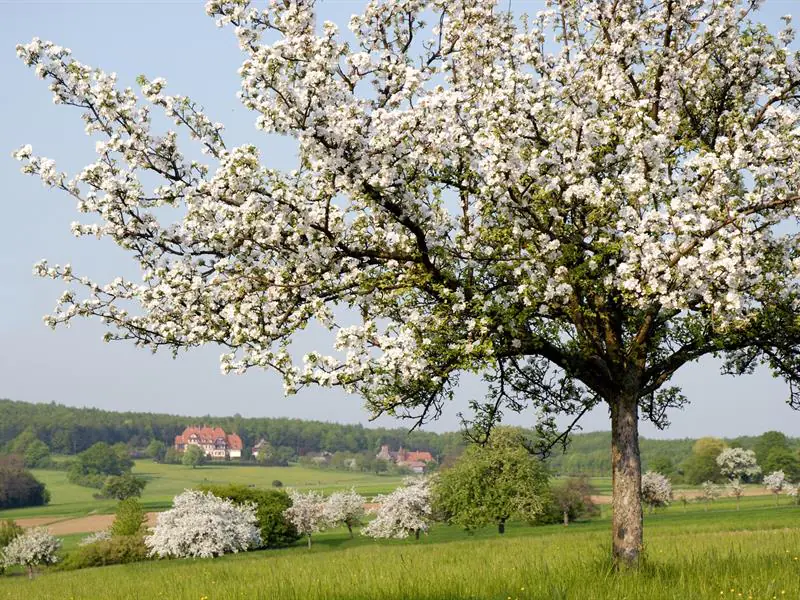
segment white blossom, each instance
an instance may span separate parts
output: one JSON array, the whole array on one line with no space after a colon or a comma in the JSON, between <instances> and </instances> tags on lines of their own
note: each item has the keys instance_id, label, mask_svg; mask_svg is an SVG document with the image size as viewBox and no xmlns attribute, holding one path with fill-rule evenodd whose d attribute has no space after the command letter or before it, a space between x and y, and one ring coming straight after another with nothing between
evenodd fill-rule
<instances>
[{"instance_id":1,"label":"white blossom","mask_svg":"<svg viewBox=\"0 0 800 600\"><path fill-rule=\"evenodd\" d=\"M97 542L111 540L111 534L109 530L100 530L82 538L78 543L79 546L85 546L90 545Z\"/></svg>"},{"instance_id":2,"label":"white blossom","mask_svg":"<svg viewBox=\"0 0 800 600\"><path fill-rule=\"evenodd\" d=\"M18 565L27 567L29 576L33 576L33 568L40 565L55 564L59 560L57 552L61 546L61 540L50 534L46 528L33 528L26 531L12 540L0 553L0 560L4 566L8 567Z\"/></svg>"},{"instance_id":3,"label":"white blossom","mask_svg":"<svg viewBox=\"0 0 800 600\"><path fill-rule=\"evenodd\" d=\"M408 480L405 485L386 495L379 495L374 500L378 505L375 518L362 528L362 534L375 538L406 538L412 533L419 537L419 533L428 531L432 518L431 497L429 481L425 479Z\"/></svg>"},{"instance_id":4,"label":"white blossom","mask_svg":"<svg viewBox=\"0 0 800 600\"><path fill-rule=\"evenodd\" d=\"M776 495L780 493L788 482L786 481L784 472L780 470L769 473L769 474L764 477L762 483L767 490Z\"/></svg>"},{"instance_id":5,"label":"white blossom","mask_svg":"<svg viewBox=\"0 0 800 600\"><path fill-rule=\"evenodd\" d=\"M754 451L740 448L726 448L717 456L716 461L720 468L721 474L731 479L739 479L742 477L753 477L760 474L761 470L757 463L756 457Z\"/></svg>"},{"instance_id":6,"label":"white blossom","mask_svg":"<svg viewBox=\"0 0 800 600\"><path fill-rule=\"evenodd\" d=\"M219 498L210 493L193 490L187 490L173 499L173 508L158 514L156 525L144 540L152 556L187 558L192 557L208 558L222 555L226 553L235 553L257 547L260 542L260 532L257 526L256 508L251 505L238 505L227 499Z\"/></svg>"},{"instance_id":7,"label":"white blossom","mask_svg":"<svg viewBox=\"0 0 800 600\"><path fill-rule=\"evenodd\" d=\"M719 497L720 493L719 487L712 481L706 481L701 484L701 490L702 498L707 502L716 500L717 497Z\"/></svg>"},{"instance_id":8,"label":"white blossom","mask_svg":"<svg viewBox=\"0 0 800 600\"><path fill-rule=\"evenodd\" d=\"M313 491L303 493L293 490L288 493L292 501L292 506L286 509L284 512L285 517L294 525L299 533L307 537L308 547L311 548L312 538L313 534L324 530L327 524L325 513L325 503L321 494Z\"/></svg>"},{"instance_id":9,"label":"white blossom","mask_svg":"<svg viewBox=\"0 0 800 600\"><path fill-rule=\"evenodd\" d=\"M348 491L336 492L330 495L324 503L323 508L323 517L326 523L332 527L343 525L347 526L351 536L353 536L352 527L361 525L364 517L365 511L364 507L365 499L353 489Z\"/></svg>"},{"instance_id":10,"label":"white blossom","mask_svg":"<svg viewBox=\"0 0 800 600\"><path fill-rule=\"evenodd\" d=\"M672 500L672 486L670 480L662 474L657 472L649 471L642 476L642 498L645 504L649 505L653 509L657 507L668 506Z\"/></svg>"}]
</instances>

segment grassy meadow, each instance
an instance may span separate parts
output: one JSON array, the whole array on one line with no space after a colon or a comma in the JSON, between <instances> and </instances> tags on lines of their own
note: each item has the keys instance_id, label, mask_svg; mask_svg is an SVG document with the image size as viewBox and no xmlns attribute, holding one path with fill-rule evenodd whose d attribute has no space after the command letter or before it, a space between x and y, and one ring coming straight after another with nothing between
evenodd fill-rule
<instances>
[{"instance_id":1,"label":"grassy meadow","mask_svg":"<svg viewBox=\"0 0 800 600\"><path fill-rule=\"evenodd\" d=\"M285 487L292 487L305 490L314 489L324 493L354 487L361 495L370 496L390 491L401 484L403 477L318 469L297 466L283 467L266 467L219 463L205 465L194 469L181 465L159 464L147 459L135 461L133 473L148 480L141 499L145 508L152 511L163 510L170 506L173 497L187 488L193 488L203 484L219 484L234 483L266 488L271 487L273 480L280 480ZM94 500L93 495L97 490L76 485L69 482L65 471L44 470L32 470L35 477L44 483L51 494L51 502L45 506L0 511L0 518L11 518L57 516L73 517L114 512L116 504L113 500Z\"/></svg>"},{"instance_id":2,"label":"grassy meadow","mask_svg":"<svg viewBox=\"0 0 800 600\"><path fill-rule=\"evenodd\" d=\"M535 527L512 522L503 538L490 528L471 535L441 524L420 540L374 541L358 536L351 541L343 529L317 535L311 552L301 545L283 550L262 551L205 560L167 560L66 572L51 569L30 582L22 575L0 578L0 599L17 600L29 599L78 600L104 598L127 599L213 600L217 599L378 600L424 599L441 600L458 598L512 600L547 599L639 600L727 598L734 599L800 599L800 508L784 502L776 509L770 498L758 497L744 499L740 512L730 500L717 501L708 512L698 505L671 508L646 516L646 559L639 573L614 573L607 560L610 522L606 516L566 527L559 525Z\"/></svg>"}]
</instances>

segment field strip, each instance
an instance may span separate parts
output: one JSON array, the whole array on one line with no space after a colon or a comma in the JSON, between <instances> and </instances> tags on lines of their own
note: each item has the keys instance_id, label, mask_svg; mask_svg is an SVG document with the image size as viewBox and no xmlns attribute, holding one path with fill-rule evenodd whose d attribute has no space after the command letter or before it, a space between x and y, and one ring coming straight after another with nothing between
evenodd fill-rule
<instances>
[{"instance_id":1,"label":"field strip","mask_svg":"<svg viewBox=\"0 0 800 600\"><path fill-rule=\"evenodd\" d=\"M45 526L54 535L65 535L81 533L91 533L109 528L114 520L115 514L103 514L101 515L90 515L76 518L52 517L37 517L16 519L16 523L22 527L27 528ZM147 524L151 526L155 524L157 512L149 512L147 515Z\"/></svg>"}]
</instances>

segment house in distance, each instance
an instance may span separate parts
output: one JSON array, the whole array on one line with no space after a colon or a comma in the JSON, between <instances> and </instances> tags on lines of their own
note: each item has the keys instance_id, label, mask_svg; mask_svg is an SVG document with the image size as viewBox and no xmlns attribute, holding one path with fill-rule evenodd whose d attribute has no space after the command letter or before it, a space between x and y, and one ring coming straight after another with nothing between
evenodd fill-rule
<instances>
[{"instance_id":1,"label":"house in distance","mask_svg":"<svg viewBox=\"0 0 800 600\"><path fill-rule=\"evenodd\" d=\"M227 434L223 429L218 427L213 428L205 426L188 426L181 434L176 436L174 447L176 451L183 452L190 444L200 447L207 457L214 459L231 459L240 458L243 445L241 438L235 433Z\"/></svg>"},{"instance_id":2,"label":"house in distance","mask_svg":"<svg viewBox=\"0 0 800 600\"><path fill-rule=\"evenodd\" d=\"M401 447L398 451L390 451L388 445L382 445L380 451L376 456L376 458L410 469L412 472L420 474L425 472L427 465L435 461L430 452L424 451L408 451Z\"/></svg>"}]
</instances>

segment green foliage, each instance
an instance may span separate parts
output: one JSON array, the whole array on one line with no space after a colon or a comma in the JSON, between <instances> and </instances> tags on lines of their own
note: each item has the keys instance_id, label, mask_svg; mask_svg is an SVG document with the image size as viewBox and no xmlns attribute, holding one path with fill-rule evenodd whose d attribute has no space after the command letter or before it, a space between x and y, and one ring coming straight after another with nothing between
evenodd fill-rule
<instances>
[{"instance_id":1,"label":"green foliage","mask_svg":"<svg viewBox=\"0 0 800 600\"><path fill-rule=\"evenodd\" d=\"M495 429L488 444L484 446L471 445L450 469L442 471L434 484L435 510L451 523L459 525L469 531L494 523L503 534L505 522L514 517L529 520L535 519L543 510L543 497L547 487L548 475L545 466L530 454L523 444L524 440L521 431L504 427Z\"/></svg>"},{"instance_id":2,"label":"green foliage","mask_svg":"<svg viewBox=\"0 0 800 600\"><path fill-rule=\"evenodd\" d=\"M767 473L771 471L765 466L768 461L769 455L774 449L791 450L788 438L783 433L776 431L767 431L757 438L753 446L758 464L762 466L762 472Z\"/></svg>"},{"instance_id":3,"label":"green foliage","mask_svg":"<svg viewBox=\"0 0 800 600\"><path fill-rule=\"evenodd\" d=\"M596 492L585 475L569 478L559 485L553 486L547 499L545 515L539 520L546 523L561 522L565 525L582 517L598 515L600 510L594 503L591 498Z\"/></svg>"},{"instance_id":4,"label":"green foliage","mask_svg":"<svg viewBox=\"0 0 800 600\"><path fill-rule=\"evenodd\" d=\"M225 485L223 486L200 486L201 491L210 492L219 498L228 498L237 504L254 503L257 507L256 513L262 541L262 548L275 548L289 545L301 538L293 524L285 519L283 512L293 504L285 491L271 490L262 490L241 485Z\"/></svg>"},{"instance_id":5,"label":"green foliage","mask_svg":"<svg viewBox=\"0 0 800 600\"><path fill-rule=\"evenodd\" d=\"M106 477L112 475L117 476L130 472L134 461L130 458L128 448L123 443L111 446L103 442L98 442L77 456L69 468L68 477L70 481L79 485L101 489L105 483Z\"/></svg>"},{"instance_id":6,"label":"green foliage","mask_svg":"<svg viewBox=\"0 0 800 600\"><path fill-rule=\"evenodd\" d=\"M279 480L275 479L277 480L273 480L271 485L276 488L280 488L283 487L283 483Z\"/></svg>"},{"instance_id":7,"label":"green foliage","mask_svg":"<svg viewBox=\"0 0 800 600\"><path fill-rule=\"evenodd\" d=\"M2 557L2 551L10 542L23 533L23 528L19 526L11 519L8 519L4 521L0 521L0 557ZM5 567L1 559L0 562L0 575L4 574Z\"/></svg>"},{"instance_id":8,"label":"green foliage","mask_svg":"<svg viewBox=\"0 0 800 600\"><path fill-rule=\"evenodd\" d=\"M39 468L48 466L50 459L50 450L46 444L38 439L33 428L28 427L9 443L7 449L8 453L23 456L25 466L29 468Z\"/></svg>"},{"instance_id":9,"label":"green foliage","mask_svg":"<svg viewBox=\"0 0 800 600\"><path fill-rule=\"evenodd\" d=\"M203 451L197 445L189 445L183 453L182 460L182 464L186 466L191 466L193 469L206 463L206 457Z\"/></svg>"},{"instance_id":10,"label":"green foliage","mask_svg":"<svg viewBox=\"0 0 800 600\"><path fill-rule=\"evenodd\" d=\"M182 454L175 450L175 449L171 447L166 450L162 462L165 464L181 464L182 460Z\"/></svg>"},{"instance_id":11,"label":"green foliage","mask_svg":"<svg viewBox=\"0 0 800 600\"><path fill-rule=\"evenodd\" d=\"M147 519L143 508L136 498L127 498L119 502L110 531L112 536L131 536L141 533L143 525Z\"/></svg>"},{"instance_id":12,"label":"green foliage","mask_svg":"<svg viewBox=\"0 0 800 600\"><path fill-rule=\"evenodd\" d=\"M725 447L723 440L711 437L706 437L697 440L692 448L692 453L683 465L684 479L687 483L697 485L706 481L721 482L725 480L720 471L720 467L715 460Z\"/></svg>"},{"instance_id":13,"label":"green foliage","mask_svg":"<svg viewBox=\"0 0 800 600\"><path fill-rule=\"evenodd\" d=\"M153 460L157 462L161 462L164 460L167 450L166 444L159 440L153 439L148 445L145 451L146 455L153 459Z\"/></svg>"},{"instance_id":14,"label":"green foliage","mask_svg":"<svg viewBox=\"0 0 800 600\"><path fill-rule=\"evenodd\" d=\"M29 471L25 469L23 460L15 455L0 457L0 509L11 508L18 508L32 506L39 506L49 503L50 496L44 484L38 481Z\"/></svg>"},{"instance_id":15,"label":"green foliage","mask_svg":"<svg viewBox=\"0 0 800 600\"><path fill-rule=\"evenodd\" d=\"M770 450L763 464L761 465L763 474L767 474L776 471L783 471L788 481L797 482L800 478L800 461L795 453L787 448L777 446L773 446Z\"/></svg>"},{"instance_id":16,"label":"green foliage","mask_svg":"<svg viewBox=\"0 0 800 600\"><path fill-rule=\"evenodd\" d=\"M119 476L110 476L106 479L102 489L103 496L119 500L124 500L128 498L140 497L147 482L143 479L137 477L130 473L127 473Z\"/></svg>"},{"instance_id":17,"label":"green foliage","mask_svg":"<svg viewBox=\"0 0 800 600\"><path fill-rule=\"evenodd\" d=\"M61 566L61 570L72 570L109 565L124 564L143 561L148 559L148 548L144 545L143 535L123 535L115 536L108 540L100 541L77 548L70 552ZM109 597L112 597L112 590L108 587Z\"/></svg>"}]
</instances>

